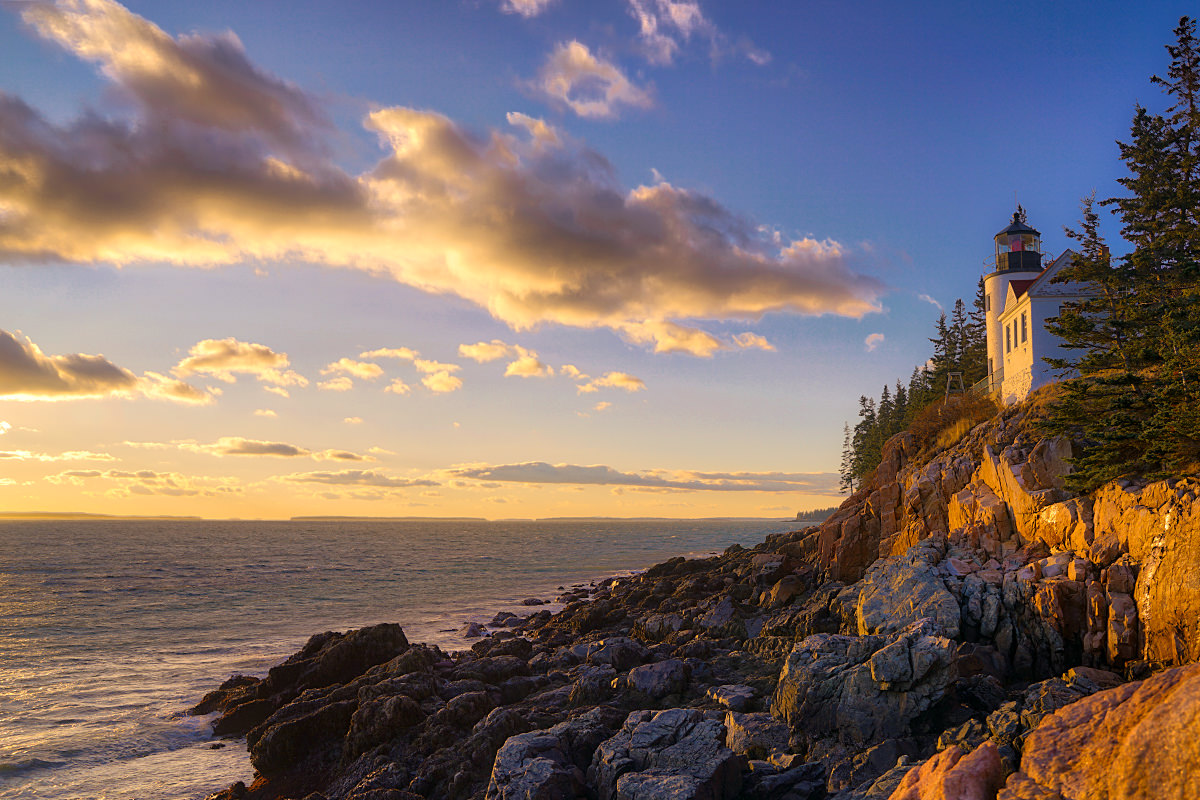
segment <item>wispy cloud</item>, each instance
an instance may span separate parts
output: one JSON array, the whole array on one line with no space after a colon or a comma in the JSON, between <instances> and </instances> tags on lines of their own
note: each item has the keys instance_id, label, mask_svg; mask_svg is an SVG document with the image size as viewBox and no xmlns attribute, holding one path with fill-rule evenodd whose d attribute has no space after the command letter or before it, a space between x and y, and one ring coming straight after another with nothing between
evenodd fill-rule
<instances>
[{"instance_id":1,"label":"wispy cloud","mask_svg":"<svg viewBox=\"0 0 1200 800\"><path fill-rule=\"evenodd\" d=\"M941 311L944 311L944 308L940 302L928 294L922 293L917 295L919 299L933 305Z\"/></svg>"},{"instance_id":2,"label":"wispy cloud","mask_svg":"<svg viewBox=\"0 0 1200 800\"><path fill-rule=\"evenodd\" d=\"M162 472L151 470L128 471L124 470L69 470L47 477L49 483L80 485L95 479L114 486L107 494L118 497L158 495L180 497L206 496L211 497L242 493L243 489L237 479L230 477L191 476L176 472Z\"/></svg>"},{"instance_id":3,"label":"wispy cloud","mask_svg":"<svg viewBox=\"0 0 1200 800\"><path fill-rule=\"evenodd\" d=\"M534 86L545 97L569 109L581 117L603 119L617 117L620 107L650 108L654 103L651 92L632 83L614 63L592 53L586 45L573 40L561 44L552 52L540 71Z\"/></svg>"},{"instance_id":4,"label":"wispy cloud","mask_svg":"<svg viewBox=\"0 0 1200 800\"><path fill-rule=\"evenodd\" d=\"M293 474L282 476L278 480L293 483L310 483L343 486L364 486L384 488L438 487L439 482L425 478L404 478L392 476L378 471L360 470L343 470L338 472L321 471Z\"/></svg>"},{"instance_id":5,"label":"wispy cloud","mask_svg":"<svg viewBox=\"0 0 1200 800\"><path fill-rule=\"evenodd\" d=\"M455 478L489 481L540 484L600 485L647 488L656 490L790 492L839 495L838 477L832 473L733 472L729 473L715 472L651 470L635 472L625 472L603 465L550 464L545 462L525 462L513 464L457 467L449 471Z\"/></svg>"},{"instance_id":6,"label":"wispy cloud","mask_svg":"<svg viewBox=\"0 0 1200 800\"><path fill-rule=\"evenodd\" d=\"M639 24L639 37L644 55L649 62L659 65L668 65L674 62L684 44L694 38L708 42L710 57L715 60L727 54L741 55L761 67L771 61L770 53L756 46L745 35L733 40L718 29L716 25L704 15L697 0L627 0L630 13Z\"/></svg>"},{"instance_id":7,"label":"wispy cloud","mask_svg":"<svg viewBox=\"0 0 1200 800\"><path fill-rule=\"evenodd\" d=\"M528 18L536 16L540 14L557 0L501 0L500 5L501 10L507 13L514 13Z\"/></svg>"},{"instance_id":8,"label":"wispy cloud","mask_svg":"<svg viewBox=\"0 0 1200 800\"><path fill-rule=\"evenodd\" d=\"M250 439L241 437L221 437L214 442L205 444L189 441L172 442L181 450L218 456L261 456L287 458L308 457L318 460L353 461L373 461L370 457L343 450L330 449L315 451L288 443Z\"/></svg>"},{"instance_id":9,"label":"wispy cloud","mask_svg":"<svg viewBox=\"0 0 1200 800\"><path fill-rule=\"evenodd\" d=\"M867 352L874 352L878 347L884 343L885 339L885 334L876 332L870 334L865 338L864 342Z\"/></svg>"},{"instance_id":10,"label":"wispy cloud","mask_svg":"<svg viewBox=\"0 0 1200 800\"><path fill-rule=\"evenodd\" d=\"M329 364L321 370L321 375L344 373L365 380L373 380L383 375L383 369L377 364L371 362L359 361L348 358L343 358Z\"/></svg>"},{"instance_id":11,"label":"wispy cloud","mask_svg":"<svg viewBox=\"0 0 1200 800\"><path fill-rule=\"evenodd\" d=\"M399 107L377 108L364 121L386 150L380 162L361 175L348 174L328 156L334 136L320 103L300 89L253 66L233 34L172 36L109 0L58 3L36 0L18 6L37 33L94 64L128 101L129 119L86 113L73 123L58 125L14 96L0 96L0 161L21 165L0 187L6 218L0 234L0 255L9 260L210 265L302 261L370 270L431 292L452 293L477 303L518 331L546 321L585 328L606 327L658 344L653 324L669 322L698 331L705 320L754 319L771 311L858 316L876 310L884 285L854 269L855 258L838 244L808 239L779 246L750 222L704 194L662 183L625 190L604 156L528 117L513 120L508 130L475 134L436 112ZM654 18L657 34L681 40L707 31L694 3L645 2L634 5ZM305 385L279 365L276 378L260 373L268 386Z\"/></svg>"},{"instance_id":12,"label":"wispy cloud","mask_svg":"<svg viewBox=\"0 0 1200 800\"><path fill-rule=\"evenodd\" d=\"M112 461L117 460L112 454L87 451L67 451L59 453L44 453L25 450L11 450L7 451L0 451L0 460L32 461L45 462L72 461Z\"/></svg>"}]
</instances>

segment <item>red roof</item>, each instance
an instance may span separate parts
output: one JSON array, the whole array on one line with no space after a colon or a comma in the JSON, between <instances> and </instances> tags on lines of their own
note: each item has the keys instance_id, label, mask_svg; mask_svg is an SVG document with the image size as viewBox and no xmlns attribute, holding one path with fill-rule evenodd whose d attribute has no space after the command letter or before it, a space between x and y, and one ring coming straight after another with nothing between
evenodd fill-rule
<instances>
[{"instance_id":1,"label":"red roof","mask_svg":"<svg viewBox=\"0 0 1200 800\"><path fill-rule=\"evenodd\" d=\"M1018 298L1025 294L1027 290L1038 278L1033 279L1013 280L1009 284L1012 288L1016 297Z\"/></svg>"}]
</instances>

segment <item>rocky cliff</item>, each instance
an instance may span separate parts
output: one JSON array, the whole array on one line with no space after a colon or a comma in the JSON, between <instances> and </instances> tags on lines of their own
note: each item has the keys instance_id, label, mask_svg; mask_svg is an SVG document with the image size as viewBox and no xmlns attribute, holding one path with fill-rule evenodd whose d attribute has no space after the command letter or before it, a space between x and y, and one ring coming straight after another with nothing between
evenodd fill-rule
<instances>
[{"instance_id":1,"label":"rocky cliff","mask_svg":"<svg viewBox=\"0 0 1200 800\"><path fill-rule=\"evenodd\" d=\"M919 456L914 438L902 433L888 442L874 478L823 524L703 560L673 559L636 576L605 582L585 599L571 598L561 612L502 619L469 651L450 654L408 641L395 624L318 637L263 679L234 677L197 706L196 713L218 712L216 733L245 736L259 779L229 788L219 798L307 798L311 800L401 800L405 798L761 798L865 800L869 798L1200 798L1200 617L1200 481L1118 482L1080 498L1063 490L1072 445L1036 436L1036 404L1009 409L933 457Z\"/></svg>"}]
</instances>

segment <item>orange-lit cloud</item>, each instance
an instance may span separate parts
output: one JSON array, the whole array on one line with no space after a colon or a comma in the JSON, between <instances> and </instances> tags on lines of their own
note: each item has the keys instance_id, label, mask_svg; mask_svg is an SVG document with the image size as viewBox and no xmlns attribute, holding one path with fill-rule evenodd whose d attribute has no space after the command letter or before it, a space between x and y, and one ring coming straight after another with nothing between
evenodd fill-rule
<instances>
[{"instance_id":1,"label":"orange-lit cloud","mask_svg":"<svg viewBox=\"0 0 1200 800\"><path fill-rule=\"evenodd\" d=\"M109 0L39 0L19 6L34 31L90 62L132 102L129 120L88 114L71 124L55 124L16 97L0 96L0 166L6 177L0 188L6 223L0 230L0 255L10 260L202 265L303 260L382 273L426 291L456 294L480 305L517 330L548 322L588 328L608 327L663 351L712 352L704 320L754 319L771 311L859 316L878 309L883 284L854 270L855 257L836 243L806 239L782 246L710 197L663 182L626 191L604 156L528 117L512 118L510 130L473 133L438 113L399 107L378 108L365 121L387 152L374 168L351 176L327 155L333 138L316 99L253 66L233 34L172 36ZM658 33L678 38L703 32L688 2L638 4L655 19ZM304 385L304 379L277 366L278 373L256 373L270 386Z\"/></svg>"},{"instance_id":2,"label":"orange-lit cloud","mask_svg":"<svg viewBox=\"0 0 1200 800\"><path fill-rule=\"evenodd\" d=\"M308 380L301 375L288 369L289 359L285 353L277 353L267 346L260 344L240 341L232 337L223 339L208 339L200 341L190 348L188 357L179 362L171 372L182 377L203 374L228 383L235 383L237 374L251 375L259 381L279 387L292 386L308 386Z\"/></svg>"},{"instance_id":3,"label":"orange-lit cloud","mask_svg":"<svg viewBox=\"0 0 1200 800\"><path fill-rule=\"evenodd\" d=\"M370 470L343 470L335 472L321 471L302 473L296 473L280 477L278 480L294 483L311 483L342 486L365 486L381 488L397 488L430 487L441 485L436 481L424 478L415 479L401 478Z\"/></svg>"},{"instance_id":4,"label":"orange-lit cloud","mask_svg":"<svg viewBox=\"0 0 1200 800\"><path fill-rule=\"evenodd\" d=\"M0 399L32 401L98 398L112 396L132 397L137 395L192 404L212 403L213 396L181 381L174 380L155 372L147 372L140 378L130 371L113 363L101 355L73 354L48 356L29 338L20 339L14 334L0 330Z\"/></svg>"},{"instance_id":5,"label":"orange-lit cloud","mask_svg":"<svg viewBox=\"0 0 1200 800\"><path fill-rule=\"evenodd\" d=\"M411 387L401 379L396 378L385 388L385 392L393 393L399 395L405 395L411 393Z\"/></svg>"},{"instance_id":6,"label":"orange-lit cloud","mask_svg":"<svg viewBox=\"0 0 1200 800\"><path fill-rule=\"evenodd\" d=\"M114 486L106 494L117 497L160 495L165 496L186 497L203 496L214 497L222 495L239 494L243 491L236 478L227 477L190 476L175 472L161 472L150 470L129 471L125 470L69 470L53 475L46 476L45 481L56 484L69 484L79 486L96 479Z\"/></svg>"},{"instance_id":7,"label":"orange-lit cloud","mask_svg":"<svg viewBox=\"0 0 1200 800\"><path fill-rule=\"evenodd\" d=\"M340 376L326 381L319 382L317 385L319 389L329 391L344 392L353 389L353 381L348 377L344 376Z\"/></svg>"},{"instance_id":8,"label":"orange-lit cloud","mask_svg":"<svg viewBox=\"0 0 1200 800\"><path fill-rule=\"evenodd\" d=\"M364 352L359 354L359 358L363 359L370 358L391 358L412 361L419 357L419 353L409 348L383 348Z\"/></svg>"},{"instance_id":9,"label":"orange-lit cloud","mask_svg":"<svg viewBox=\"0 0 1200 800\"><path fill-rule=\"evenodd\" d=\"M868 352L874 352L885 340L885 335L882 333L871 333L864 340L865 347Z\"/></svg>"},{"instance_id":10,"label":"orange-lit cloud","mask_svg":"<svg viewBox=\"0 0 1200 800\"><path fill-rule=\"evenodd\" d=\"M372 380L381 376L384 371L376 363L359 361L348 358L343 358L329 364L320 371L322 375L337 373L344 373L365 380Z\"/></svg>"},{"instance_id":11,"label":"orange-lit cloud","mask_svg":"<svg viewBox=\"0 0 1200 800\"><path fill-rule=\"evenodd\" d=\"M608 372L602 376L577 386L577 391L582 394L595 392L602 388L619 388L629 392L642 391L645 387L645 383L640 378L623 372Z\"/></svg>"},{"instance_id":12,"label":"orange-lit cloud","mask_svg":"<svg viewBox=\"0 0 1200 800\"><path fill-rule=\"evenodd\" d=\"M738 348L745 349L760 349L768 351L775 351L776 348L763 336L750 332L744 332L733 336L732 341Z\"/></svg>"},{"instance_id":13,"label":"orange-lit cloud","mask_svg":"<svg viewBox=\"0 0 1200 800\"><path fill-rule=\"evenodd\" d=\"M587 118L611 118L616 116L621 105L648 109L654 103L650 92L633 84L616 65L594 54L583 43L573 40L560 44L551 54L542 68L534 85L539 92L552 101L568 108L579 116Z\"/></svg>"},{"instance_id":14,"label":"orange-lit cloud","mask_svg":"<svg viewBox=\"0 0 1200 800\"><path fill-rule=\"evenodd\" d=\"M45 462L70 461L113 461L118 459L107 453L100 453L88 451L68 451L55 454L34 452L26 450L11 450L9 451L0 451L0 460L34 461Z\"/></svg>"},{"instance_id":15,"label":"orange-lit cloud","mask_svg":"<svg viewBox=\"0 0 1200 800\"><path fill-rule=\"evenodd\" d=\"M554 369L540 360L537 353L515 344L508 344L497 338L489 342L482 342L460 345L458 351L461 356L483 363L508 357L515 359L506 366L504 376L527 377L548 377L554 375Z\"/></svg>"},{"instance_id":16,"label":"orange-lit cloud","mask_svg":"<svg viewBox=\"0 0 1200 800\"><path fill-rule=\"evenodd\" d=\"M241 437L221 437L212 443L202 444L193 441L173 442L182 450L219 456L264 456L288 458L303 457L310 457L316 460L369 461L375 460L349 451L331 449L316 451L283 442L277 442L249 439ZM141 443L145 446L150 443Z\"/></svg>"},{"instance_id":17,"label":"orange-lit cloud","mask_svg":"<svg viewBox=\"0 0 1200 800\"><path fill-rule=\"evenodd\" d=\"M443 370L427 374L422 380L422 384L431 391L437 393L447 393L455 391L462 387L463 383L461 379L452 375L449 371Z\"/></svg>"},{"instance_id":18,"label":"orange-lit cloud","mask_svg":"<svg viewBox=\"0 0 1200 800\"><path fill-rule=\"evenodd\" d=\"M789 492L834 495L840 494L839 477L833 473L784 473L778 472L756 473L744 472L728 473L656 470L636 472L625 472L603 465L586 466L540 462L526 462L514 464L459 467L448 472L455 477L477 480L537 484L601 485L637 487L659 490Z\"/></svg>"}]
</instances>

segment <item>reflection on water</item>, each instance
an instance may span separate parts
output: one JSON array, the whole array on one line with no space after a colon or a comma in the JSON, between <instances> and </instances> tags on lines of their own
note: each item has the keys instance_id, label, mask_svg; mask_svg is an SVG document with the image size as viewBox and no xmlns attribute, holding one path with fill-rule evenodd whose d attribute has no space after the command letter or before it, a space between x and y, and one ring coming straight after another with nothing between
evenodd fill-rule
<instances>
[{"instance_id":1,"label":"reflection on water","mask_svg":"<svg viewBox=\"0 0 1200 800\"><path fill-rule=\"evenodd\" d=\"M529 613L519 602L529 596L555 597L558 587L647 566L671 556L760 541L766 533L790 530L791 522L736 521L354 522L223 522L149 521L0 522L0 799L195 798L252 774L242 745L211 749L207 721L181 712L233 672L257 673L298 649L311 633L399 621L411 641L432 641L452 650L469 645L454 634L467 621L487 621L499 610Z\"/></svg>"}]
</instances>

